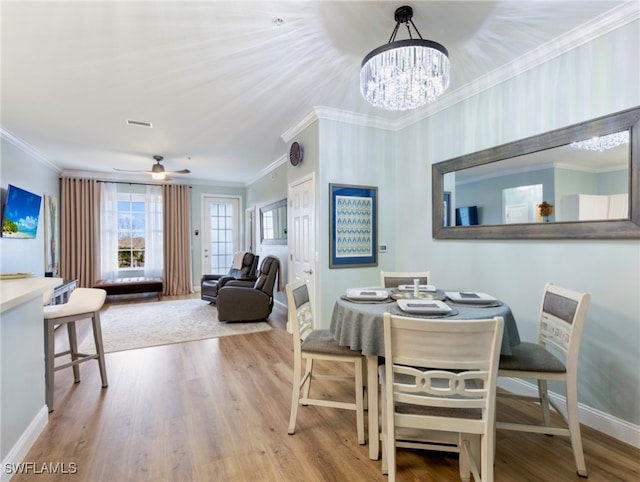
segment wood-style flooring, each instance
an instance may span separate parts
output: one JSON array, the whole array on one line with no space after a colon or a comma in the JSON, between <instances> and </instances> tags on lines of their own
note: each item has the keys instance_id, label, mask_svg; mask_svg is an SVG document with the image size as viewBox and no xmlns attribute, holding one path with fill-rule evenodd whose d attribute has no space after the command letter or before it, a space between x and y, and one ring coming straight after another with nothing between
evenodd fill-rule
<instances>
[{"instance_id":1,"label":"wood-style flooring","mask_svg":"<svg viewBox=\"0 0 640 482\"><path fill-rule=\"evenodd\" d=\"M368 447L357 444L354 412L320 407L300 407L295 435L287 435L291 392L292 352L291 335L286 332L286 315L277 309L269 321L271 331L106 354L109 388L101 389L97 363L89 362L80 366L82 382L74 385L71 369L55 373L55 406L46 428L26 457L30 473L15 475L11 481L91 481L229 481L266 482L295 481L386 481L380 470L380 462L368 459ZM587 480L591 482L640 481L640 450L583 426L583 440L589 479L581 479L576 473L568 438L498 431L494 480L550 482ZM398 454L398 481L458 481L457 455L399 449ZM506 420L530 416L536 410L522 407L522 402L498 403L498 418ZM346 401L353 395L348 383L323 382L314 387L323 391L342 392ZM156 297L108 301L106 305L124 302L155 302Z\"/></svg>"}]
</instances>

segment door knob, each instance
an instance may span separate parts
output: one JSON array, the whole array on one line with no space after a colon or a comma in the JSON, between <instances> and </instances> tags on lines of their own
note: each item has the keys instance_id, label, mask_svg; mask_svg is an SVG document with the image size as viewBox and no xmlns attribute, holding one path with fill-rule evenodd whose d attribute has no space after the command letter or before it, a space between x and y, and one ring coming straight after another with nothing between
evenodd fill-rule
<instances>
[{"instance_id":1,"label":"door knob","mask_svg":"<svg viewBox=\"0 0 640 482\"><path fill-rule=\"evenodd\" d=\"M307 270L303 270L303 272L309 274L313 274L313 270L311 269Z\"/></svg>"}]
</instances>

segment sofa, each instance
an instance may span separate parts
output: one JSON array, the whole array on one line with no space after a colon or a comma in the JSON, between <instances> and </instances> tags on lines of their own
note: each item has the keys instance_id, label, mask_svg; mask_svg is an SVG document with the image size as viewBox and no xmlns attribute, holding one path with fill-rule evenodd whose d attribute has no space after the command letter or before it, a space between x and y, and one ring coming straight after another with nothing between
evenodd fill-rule
<instances>
[{"instance_id":1,"label":"sofa","mask_svg":"<svg viewBox=\"0 0 640 482\"><path fill-rule=\"evenodd\" d=\"M256 272L259 256L246 251L243 255L240 267L232 267L227 274L204 274L201 279L201 299L216 305L219 289L228 282L232 280L241 280L249 282L253 284L257 278Z\"/></svg>"},{"instance_id":2,"label":"sofa","mask_svg":"<svg viewBox=\"0 0 640 482\"><path fill-rule=\"evenodd\" d=\"M231 280L219 289L217 300L218 318L220 322L248 322L265 320L271 314L274 302L273 293L276 283L279 278L280 264L279 259L274 256L266 256L261 263L257 279L253 282L238 280Z\"/></svg>"}]
</instances>

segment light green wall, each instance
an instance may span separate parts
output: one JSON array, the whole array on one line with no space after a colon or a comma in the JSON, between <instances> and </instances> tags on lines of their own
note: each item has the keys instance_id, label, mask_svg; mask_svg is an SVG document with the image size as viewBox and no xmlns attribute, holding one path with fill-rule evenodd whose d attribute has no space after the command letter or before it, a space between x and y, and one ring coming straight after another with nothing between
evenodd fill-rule
<instances>
[{"instance_id":1,"label":"light green wall","mask_svg":"<svg viewBox=\"0 0 640 482\"><path fill-rule=\"evenodd\" d=\"M260 243L260 208L273 202L278 201L287 197L287 164L283 163L250 185L247 189L247 207L255 209L256 215L256 231L257 235L255 240L256 252L260 257L260 262L267 256L276 256L280 261L280 274L283 287L288 279L288 265L287 261L288 249L288 245L273 245ZM277 302L286 303L286 296L284 292L274 291L274 297Z\"/></svg>"},{"instance_id":2,"label":"light green wall","mask_svg":"<svg viewBox=\"0 0 640 482\"><path fill-rule=\"evenodd\" d=\"M42 317L42 304L38 298L3 313L0 322L0 460L4 461L29 427L36 431L39 414L45 409L44 364L44 335ZM0 182L3 208L8 184L12 184L42 196L46 194L59 199L59 174L47 167L39 160L2 137L0 141ZM36 239L16 239L0 238L0 273L29 272L41 277L45 271L43 210L42 205Z\"/></svg>"},{"instance_id":3,"label":"light green wall","mask_svg":"<svg viewBox=\"0 0 640 482\"><path fill-rule=\"evenodd\" d=\"M349 287L362 286L375 286L379 284L379 270L391 270L395 264L395 258L398 247L395 233L397 224L393 213L395 204L405 196L398 196L396 191L403 192L405 188L396 182L396 172L396 136L394 132L329 120L321 120L319 124L319 157L320 165L318 179L317 223L318 227L316 249L318 253L317 276L316 280L319 296L317 305L317 316L327 328L335 301ZM329 269L329 183L336 183L377 187L378 205L378 242L389 245L388 253L378 253L378 266L374 267ZM407 182L408 178L402 178Z\"/></svg>"},{"instance_id":4,"label":"light green wall","mask_svg":"<svg viewBox=\"0 0 640 482\"><path fill-rule=\"evenodd\" d=\"M640 426L640 349L640 240L435 240L431 238L430 166L434 163L640 105L640 70L628 66L640 64L640 22L635 22L438 113L398 133L398 158L403 160L402 173L409 171L415 189L403 190L403 202L424 207L417 216L396 203L398 253L396 269L409 269L418 266L430 269L435 284L440 287L484 291L498 296L512 307L523 339L535 340L540 298L544 284L548 281L591 294L592 299L586 323L580 356L579 385L579 401L593 408ZM398 174L399 191L402 177Z\"/></svg>"},{"instance_id":5,"label":"light green wall","mask_svg":"<svg viewBox=\"0 0 640 482\"><path fill-rule=\"evenodd\" d=\"M59 176L57 172L46 166L42 162L23 150L17 147L3 136L0 140L0 188L2 192L2 207L4 205L8 183L42 196L46 194L59 199ZM0 272L4 273L27 272L43 277L45 267L44 254L44 225L43 206L41 202L40 216L36 239L10 239L0 237L0 251L2 255L0 259Z\"/></svg>"}]
</instances>

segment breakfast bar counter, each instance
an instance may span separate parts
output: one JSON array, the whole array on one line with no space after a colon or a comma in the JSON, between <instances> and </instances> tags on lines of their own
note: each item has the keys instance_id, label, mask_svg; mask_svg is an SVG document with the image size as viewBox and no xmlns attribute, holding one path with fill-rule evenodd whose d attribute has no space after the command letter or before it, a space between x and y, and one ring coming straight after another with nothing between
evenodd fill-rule
<instances>
[{"instance_id":1,"label":"breakfast bar counter","mask_svg":"<svg viewBox=\"0 0 640 482\"><path fill-rule=\"evenodd\" d=\"M28 277L17 279L0 279L0 449L0 459L2 465L21 462L31 446L48 422L48 411L45 402L44 326L43 317L43 295L62 283L62 278Z\"/></svg>"}]
</instances>

